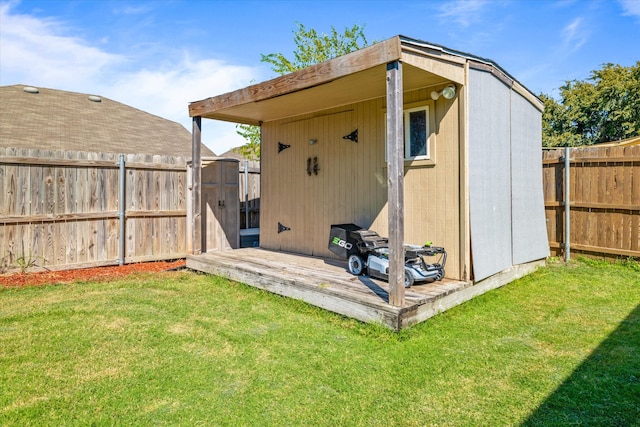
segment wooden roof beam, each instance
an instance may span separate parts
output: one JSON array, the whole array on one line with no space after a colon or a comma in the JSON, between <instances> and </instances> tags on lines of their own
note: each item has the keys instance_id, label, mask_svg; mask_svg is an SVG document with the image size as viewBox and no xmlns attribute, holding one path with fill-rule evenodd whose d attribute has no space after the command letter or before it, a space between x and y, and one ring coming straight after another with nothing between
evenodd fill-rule
<instances>
[{"instance_id":1,"label":"wooden roof beam","mask_svg":"<svg viewBox=\"0 0 640 427\"><path fill-rule=\"evenodd\" d=\"M401 56L401 39L397 36L387 40L339 57L265 82L232 92L198 101L192 102L189 106L189 115L193 117L198 116L205 117L221 109L228 108L248 103L261 101L327 83L342 77L380 65L399 60Z\"/></svg>"}]
</instances>

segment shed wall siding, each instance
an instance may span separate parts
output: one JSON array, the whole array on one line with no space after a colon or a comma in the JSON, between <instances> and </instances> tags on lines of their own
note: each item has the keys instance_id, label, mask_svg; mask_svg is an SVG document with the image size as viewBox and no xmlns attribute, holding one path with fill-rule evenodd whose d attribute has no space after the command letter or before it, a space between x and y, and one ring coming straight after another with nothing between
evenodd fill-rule
<instances>
[{"instance_id":1,"label":"shed wall siding","mask_svg":"<svg viewBox=\"0 0 640 427\"><path fill-rule=\"evenodd\" d=\"M334 257L327 247L330 224L353 223L376 231L383 236L388 236L385 146L384 99L380 98L297 118L264 123L262 127L262 141L261 247L318 256ZM405 243L421 244L430 241L448 250L447 277L459 278L459 161L458 108L457 101L441 98L435 105L435 167L405 168ZM430 102L430 89L405 93L405 105L421 101ZM308 175L306 169L309 158L312 168L316 157L319 169L318 175ZM358 144L342 138L358 128ZM291 146L278 153L278 142ZM278 233L278 222L291 229ZM308 143L312 139L318 140L315 144Z\"/></svg>"},{"instance_id":2,"label":"shed wall siding","mask_svg":"<svg viewBox=\"0 0 640 427\"><path fill-rule=\"evenodd\" d=\"M549 255L549 247L546 231L542 173L542 164L539 160L542 134L541 125L541 112L535 108L524 98L516 92L512 90L511 101L511 133L512 137L511 158L512 194L513 264L520 264L544 258Z\"/></svg>"},{"instance_id":3,"label":"shed wall siding","mask_svg":"<svg viewBox=\"0 0 640 427\"><path fill-rule=\"evenodd\" d=\"M489 73L471 69L469 76L469 177L471 241L474 277L477 281L512 266L511 193L511 152L509 115L510 107L510 89Z\"/></svg>"},{"instance_id":4,"label":"shed wall siding","mask_svg":"<svg viewBox=\"0 0 640 427\"><path fill-rule=\"evenodd\" d=\"M461 279L460 264L459 260L461 256L459 244L460 239L459 204L460 189L459 172L459 137L458 126L459 122L458 99L448 100L441 96L434 104L435 114L435 123L433 123L432 135L435 139L435 152L431 154L435 161L435 167L405 167L404 185L405 189L405 243L422 244L430 240L435 245L445 247L449 257L446 267L447 277ZM429 98L431 89L407 93L405 97L405 104L412 104Z\"/></svg>"},{"instance_id":5,"label":"shed wall siding","mask_svg":"<svg viewBox=\"0 0 640 427\"><path fill-rule=\"evenodd\" d=\"M487 72L471 69L469 75L469 171L471 241L474 277L476 282L514 265L541 259L548 255L542 185L542 175L540 158L541 134L541 112L521 95Z\"/></svg>"}]
</instances>

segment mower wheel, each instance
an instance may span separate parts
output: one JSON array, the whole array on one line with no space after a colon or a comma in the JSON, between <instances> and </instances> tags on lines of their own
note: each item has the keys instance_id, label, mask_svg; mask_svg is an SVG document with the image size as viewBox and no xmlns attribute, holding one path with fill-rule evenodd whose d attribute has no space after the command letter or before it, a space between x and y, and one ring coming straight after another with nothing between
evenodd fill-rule
<instances>
[{"instance_id":1,"label":"mower wheel","mask_svg":"<svg viewBox=\"0 0 640 427\"><path fill-rule=\"evenodd\" d=\"M404 282L405 284L405 288L408 288L412 286L413 285L415 281L414 277L411 272L408 268L405 268L405 278Z\"/></svg>"},{"instance_id":2,"label":"mower wheel","mask_svg":"<svg viewBox=\"0 0 640 427\"><path fill-rule=\"evenodd\" d=\"M348 263L348 269L350 273L357 276L363 274L364 272L364 262L361 256L356 254L349 256Z\"/></svg>"},{"instance_id":3,"label":"mower wheel","mask_svg":"<svg viewBox=\"0 0 640 427\"><path fill-rule=\"evenodd\" d=\"M445 273L444 269L439 269L437 276L435 277L435 281L439 281L443 279L445 277Z\"/></svg>"}]
</instances>

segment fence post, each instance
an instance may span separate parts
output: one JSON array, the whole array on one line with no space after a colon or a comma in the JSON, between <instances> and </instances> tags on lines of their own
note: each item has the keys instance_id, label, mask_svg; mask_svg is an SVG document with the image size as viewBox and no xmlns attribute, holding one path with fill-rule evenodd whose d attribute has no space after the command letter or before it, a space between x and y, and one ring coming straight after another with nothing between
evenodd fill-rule
<instances>
[{"instance_id":1,"label":"fence post","mask_svg":"<svg viewBox=\"0 0 640 427\"><path fill-rule=\"evenodd\" d=\"M565 254L565 262L568 262L570 259L570 151L569 147L565 147L564 167L565 181L564 196L565 218L565 240L564 244Z\"/></svg>"},{"instance_id":2,"label":"fence post","mask_svg":"<svg viewBox=\"0 0 640 427\"><path fill-rule=\"evenodd\" d=\"M125 258L126 228L125 219L126 207L126 200L125 183L126 179L125 168L125 158L124 154L120 154L119 159L119 210L118 214L119 220L119 264L120 266L124 265Z\"/></svg>"}]
</instances>

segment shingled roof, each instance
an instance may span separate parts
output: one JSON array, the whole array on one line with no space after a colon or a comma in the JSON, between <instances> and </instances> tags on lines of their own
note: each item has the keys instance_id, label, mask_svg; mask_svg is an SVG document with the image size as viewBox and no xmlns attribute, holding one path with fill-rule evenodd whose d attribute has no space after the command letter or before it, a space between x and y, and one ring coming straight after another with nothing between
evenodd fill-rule
<instances>
[{"instance_id":1,"label":"shingled roof","mask_svg":"<svg viewBox=\"0 0 640 427\"><path fill-rule=\"evenodd\" d=\"M8 147L59 150L66 150L131 154L154 154L191 157L191 134L180 124L148 113L104 97L44 88L31 88L24 85L0 86L0 146ZM202 144L202 156L215 156L215 154Z\"/></svg>"}]
</instances>

